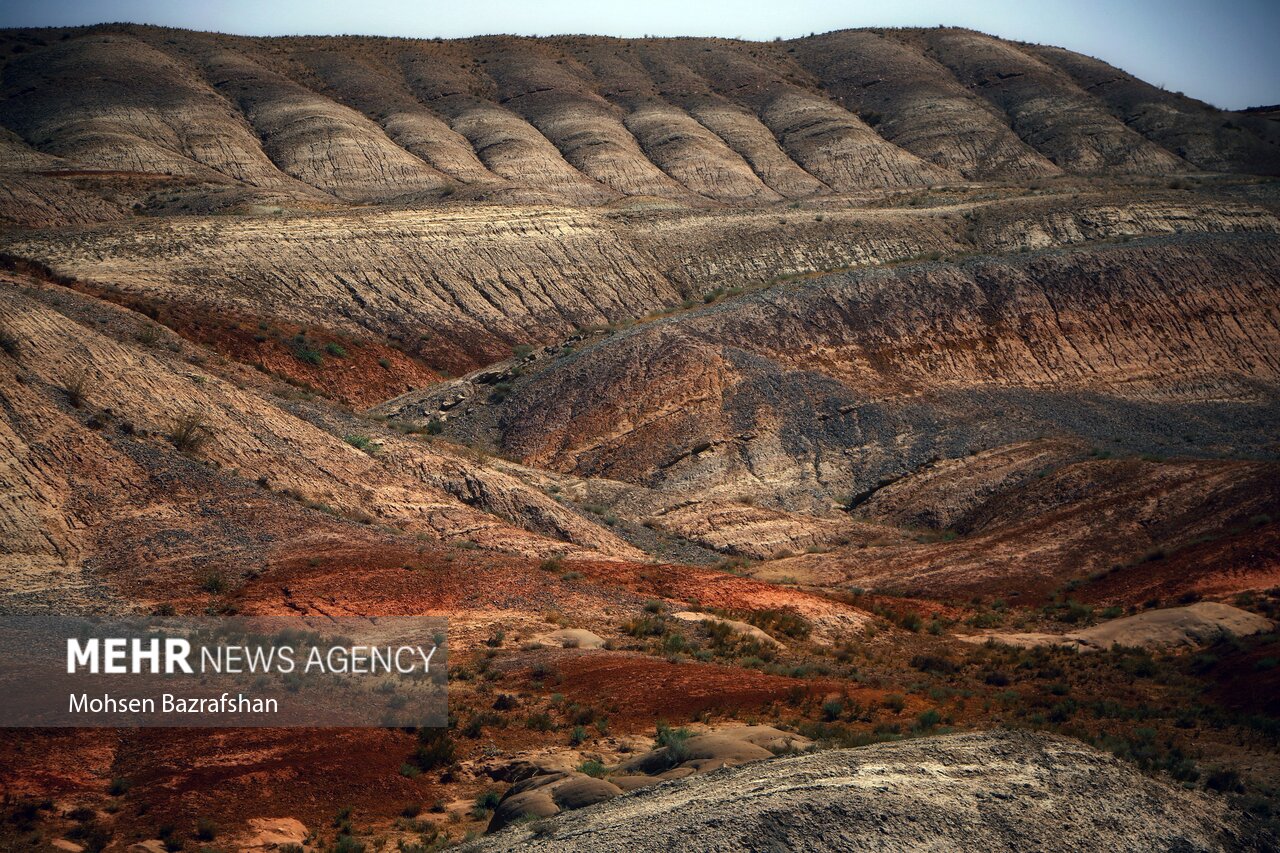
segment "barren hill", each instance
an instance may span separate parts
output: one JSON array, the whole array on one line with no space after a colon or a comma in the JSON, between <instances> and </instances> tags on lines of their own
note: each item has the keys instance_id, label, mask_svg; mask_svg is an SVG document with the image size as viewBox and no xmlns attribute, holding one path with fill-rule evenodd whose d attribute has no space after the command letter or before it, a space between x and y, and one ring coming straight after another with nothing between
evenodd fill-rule
<instances>
[{"instance_id":1,"label":"barren hill","mask_svg":"<svg viewBox=\"0 0 1280 853\"><path fill-rule=\"evenodd\" d=\"M2 168L28 175L14 200L43 195L77 171L110 172L137 185L110 198L120 216L133 203L217 210L251 204L304 204L457 198L595 204L633 197L713 207L972 180L1020 180L1057 175L1169 174L1197 170L1274 174L1280 171L1280 150L1264 116L1229 113L1162 91L1091 58L960 30L853 30L770 44L711 39L522 38L499 36L447 41L360 37L258 39L126 25L0 32L0 124L6 131ZM107 217L92 201L100 186L55 200L55 222Z\"/></svg>"}]
</instances>

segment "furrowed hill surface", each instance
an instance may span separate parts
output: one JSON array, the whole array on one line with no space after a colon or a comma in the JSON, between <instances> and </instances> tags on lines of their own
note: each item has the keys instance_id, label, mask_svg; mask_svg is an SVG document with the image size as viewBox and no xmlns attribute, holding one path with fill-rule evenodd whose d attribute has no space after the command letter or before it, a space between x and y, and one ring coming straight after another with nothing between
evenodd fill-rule
<instances>
[{"instance_id":1,"label":"furrowed hill surface","mask_svg":"<svg viewBox=\"0 0 1280 853\"><path fill-rule=\"evenodd\" d=\"M451 198L596 204L634 199L712 208L965 181L1024 180L1059 175L1165 175L1196 171L1280 173L1276 133L1264 115L1231 113L1158 89L1091 58L954 29L849 31L763 44L720 39L521 38L498 36L447 41L357 37L256 39L125 25L0 32L0 125L5 131L0 166L13 182L4 209L11 222L61 224L171 207L189 211L397 200L417 204Z\"/></svg>"}]
</instances>

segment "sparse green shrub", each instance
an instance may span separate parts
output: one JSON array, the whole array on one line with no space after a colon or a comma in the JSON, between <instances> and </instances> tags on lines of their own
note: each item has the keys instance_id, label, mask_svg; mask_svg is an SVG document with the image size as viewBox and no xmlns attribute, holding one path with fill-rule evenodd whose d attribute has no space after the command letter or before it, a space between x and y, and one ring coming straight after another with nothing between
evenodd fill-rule
<instances>
[{"instance_id":1,"label":"sparse green shrub","mask_svg":"<svg viewBox=\"0 0 1280 853\"><path fill-rule=\"evenodd\" d=\"M374 439L367 435L363 434L354 433L344 436L344 441L348 444L357 449L367 453L372 454L377 450L378 446Z\"/></svg>"},{"instance_id":2,"label":"sparse green shrub","mask_svg":"<svg viewBox=\"0 0 1280 853\"><path fill-rule=\"evenodd\" d=\"M685 728L672 728L664 723L658 723L656 733L657 746L666 748L668 757L672 765L676 765L688 759L689 753L687 742L693 733Z\"/></svg>"},{"instance_id":3,"label":"sparse green shrub","mask_svg":"<svg viewBox=\"0 0 1280 853\"><path fill-rule=\"evenodd\" d=\"M1243 791L1239 774L1235 770L1227 769L1219 769L1210 773L1205 780L1206 789L1222 793L1233 793Z\"/></svg>"},{"instance_id":4,"label":"sparse green shrub","mask_svg":"<svg viewBox=\"0 0 1280 853\"><path fill-rule=\"evenodd\" d=\"M772 635L780 634L798 640L804 640L808 638L812 630L812 626L806 618L789 610L762 610L749 613L745 616L745 620Z\"/></svg>"},{"instance_id":5,"label":"sparse green shrub","mask_svg":"<svg viewBox=\"0 0 1280 853\"><path fill-rule=\"evenodd\" d=\"M365 853L366 847L363 842L358 841L348 834L344 834L338 838L333 848L333 853Z\"/></svg>"},{"instance_id":6,"label":"sparse green shrub","mask_svg":"<svg viewBox=\"0 0 1280 853\"><path fill-rule=\"evenodd\" d=\"M472 813L477 819L481 819L489 812L497 808L501 800L501 795L498 791L490 789L483 792L477 796L474 802Z\"/></svg>"},{"instance_id":7,"label":"sparse green shrub","mask_svg":"<svg viewBox=\"0 0 1280 853\"><path fill-rule=\"evenodd\" d=\"M547 732L553 730L555 725L550 715L544 712L537 712L526 717L525 724L526 728L534 731Z\"/></svg>"},{"instance_id":8,"label":"sparse green shrub","mask_svg":"<svg viewBox=\"0 0 1280 853\"><path fill-rule=\"evenodd\" d=\"M331 342L325 345L324 351L330 355L341 358L347 356L347 350L341 345L335 342Z\"/></svg>"},{"instance_id":9,"label":"sparse green shrub","mask_svg":"<svg viewBox=\"0 0 1280 853\"><path fill-rule=\"evenodd\" d=\"M947 674L954 673L957 669L956 664L947 658L933 655L914 655L910 661L910 665L917 670L939 674Z\"/></svg>"},{"instance_id":10,"label":"sparse green shrub","mask_svg":"<svg viewBox=\"0 0 1280 853\"><path fill-rule=\"evenodd\" d=\"M594 759L590 759L582 762L577 768L578 771L594 778L602 778L606 773L606 768L603 763Z\"/></svg>"},{"instance_id":11,"label":"sparse green shrub","mask_svg":"<svg viewBox=\"0 0 1280 853\"><path fill-rule=\"evenodd\" d=\"M679 633L671 632L666 634L663 638L662 647L665 654L677 654L687 651L689 647L687 641L683 635Z\"/></svg>"},{"instance_id":12,"label":"sparse green shrub","mask_svg":"<svg viewBox=\"0 0 1280 853\"><path fill-rule=\"evenodd\" d=\"M323 363L323 355L311 343L307 338L304 332L299 332L290 342L290 350L293 356L304 363L320 367Z\"/></svg>"},{"instance_id":13,"label":"sparse green shrub","mask_svg":"<svg viewBox=\"0 0 1280 853\"><path fill-rule=\"evenodd\" d=\"M662 617L658 616L647 615L627 621L622 627L623 632L634 637L642 638L652 636L662 636L666 631L666 622Z\"/></svg>"},{"instance_id":14,"label":"sparse green shrub","mask_svg":"<svg viewBox=\"0 0 1280 853\"><path fill-rule=\"evenodd\" d=\"M929 709L919 714L917 720L919 730L929 730L937 726L941 720L941 714L935 709Z\"/></svg>"}]
</instances>

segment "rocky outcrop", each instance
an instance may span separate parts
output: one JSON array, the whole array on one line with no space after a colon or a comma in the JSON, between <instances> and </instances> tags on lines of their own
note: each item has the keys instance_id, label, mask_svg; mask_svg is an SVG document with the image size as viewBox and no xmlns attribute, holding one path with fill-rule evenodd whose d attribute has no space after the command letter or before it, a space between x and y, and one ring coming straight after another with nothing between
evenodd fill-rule
<instances>
[{"instance_id":1,"label":"rocky outcrop","mask_svg":"<svg viewBox=\"0 0 1280 853\"><path fill-rule=\"evenodd\" d=\"M514 823L549 817L611 800L623 793L667 781L705 774L725 768L773 758L776 754L802 751L813 747L813 742L807 738L766 726L733 726L713 731L694 733L683 729L666 731L667 743L608 768L600 765L595 776L557 766L555 762L532 763L520 762L506 773L515 783L500 800L488 827L488 832L495 832Z\"/></svg>"},{"instance_id":2,"label":"rocky outcrop","mask_svg":"<svg viewBox=\"0 0 1280 853\"><path fill-rule=\"evenodd\" d=\"M1180 790L1079 742L1052 735L993 731L818 753L763 762L639 790L591 808L513 827L464 848L479 851L624 849L655 852L690 845L703 849L897 850L915 848L1070 851L1099 845L1140 849L1231 850L1239 837L1222 804L1208 794Z\"/></svg>"}]
</instances>

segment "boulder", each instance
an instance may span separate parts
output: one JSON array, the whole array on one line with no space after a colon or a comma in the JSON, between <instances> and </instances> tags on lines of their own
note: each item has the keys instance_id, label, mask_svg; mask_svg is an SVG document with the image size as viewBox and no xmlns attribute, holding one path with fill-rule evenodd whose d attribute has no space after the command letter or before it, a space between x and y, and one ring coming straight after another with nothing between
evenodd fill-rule
<instances>
[{"instance_id":1,"label":"boulder","mask_svg":"<svg viewBox=\"0 0 1280 853\"><path fill-rule=\"evenodd\" d=\"M599 649L604 647L605 641L593 632L584 629L566 628L534 637L530 642L534 645L553 648L566 648Z\"/></svg>"},{"instance_id":2,"label":"boulder","mask_svg":"<svg viewBox=\"0 0 1280 853\"><path fill-rule=\"evenodd\" d=\"M552 773L528 778L514 785L500 801L489 824L488 831L493 832L513 822L532 817L548 817L561 811L586 807L620 795L624 789L606 780L573 771Z\"/></svg>"},{"instance_id":3,"label":"boulder","mask_svg":"<svg viewBox=\"0 0 1280 853\"><path fill-rule=\"evenodd\" d=\"M292 818L263 818L251 818L246 828L235 836L232 843L233 847L241 853L258 853L258 851L277 851L291 845L302 846L308 837L308 829L299 820Z\"/></svg>"}]
</instances>

